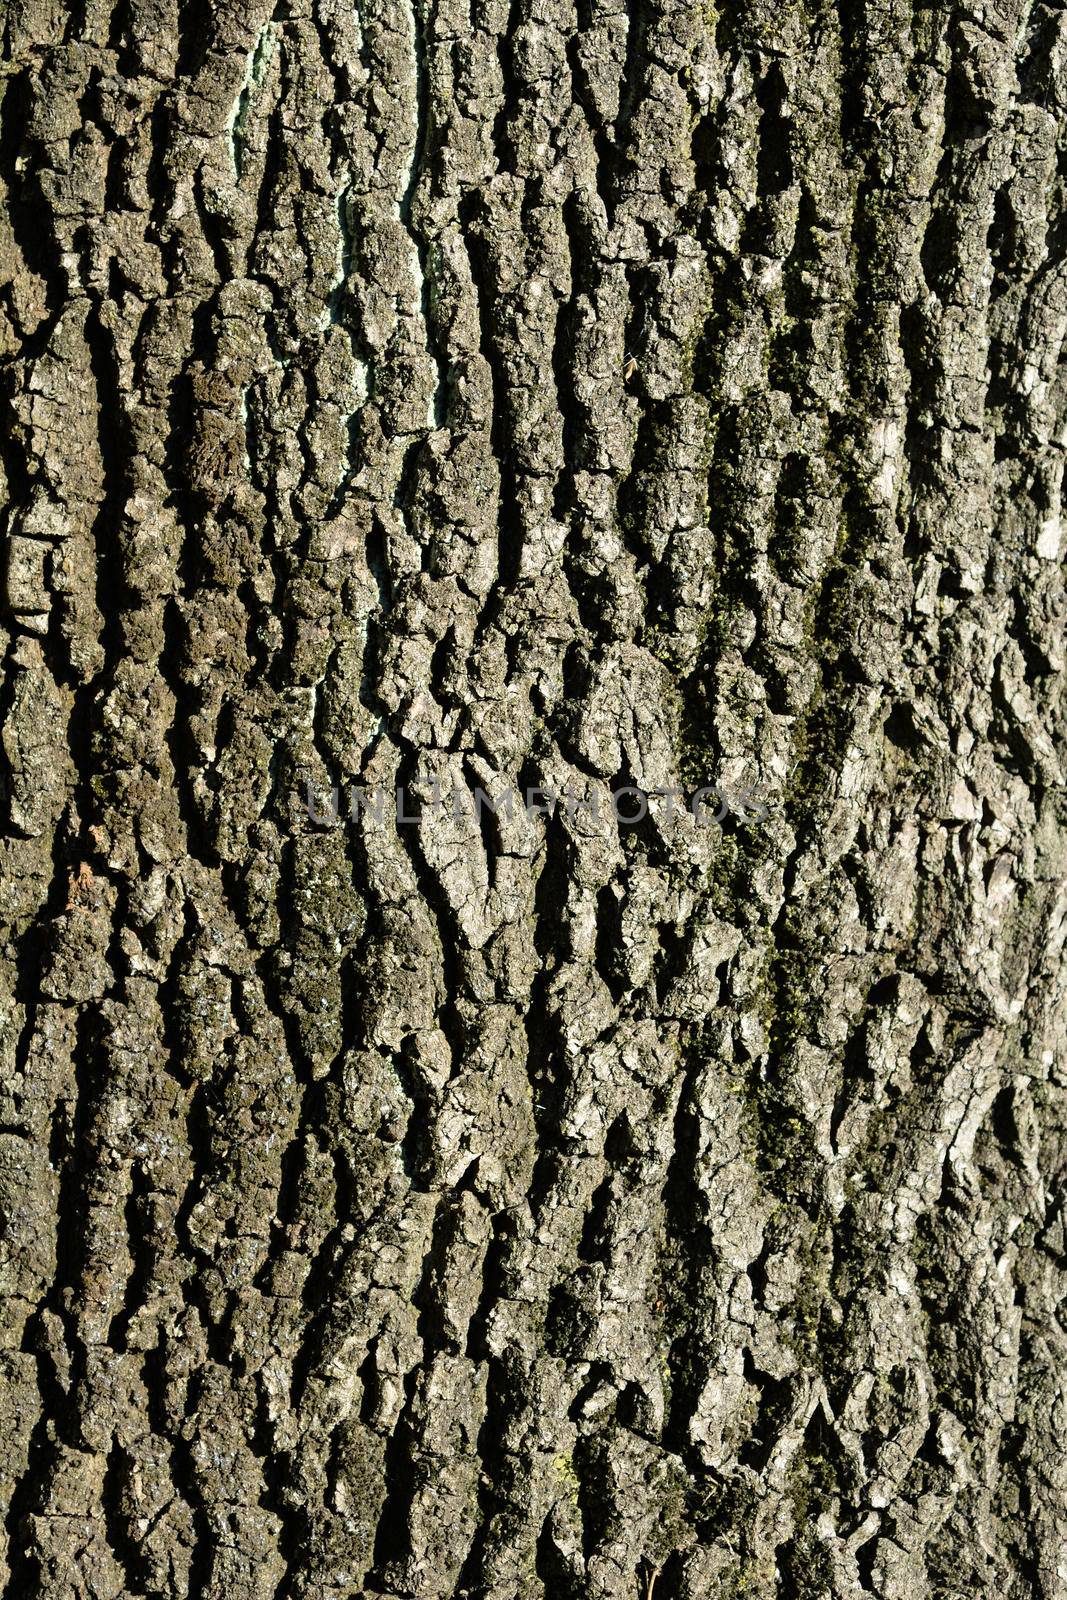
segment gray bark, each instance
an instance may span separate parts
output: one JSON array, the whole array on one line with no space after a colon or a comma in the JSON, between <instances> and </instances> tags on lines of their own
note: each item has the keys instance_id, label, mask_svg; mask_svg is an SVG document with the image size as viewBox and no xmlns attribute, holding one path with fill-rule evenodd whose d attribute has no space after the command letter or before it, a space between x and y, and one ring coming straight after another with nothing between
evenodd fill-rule
<instances>
[{"instance_id":1,"label":"gray bark","mask_svg":"<svg viewBox=\"0 0 1067 1600\"><path fill-rule=\"evenodd\" d=\"M0 1464L4 1600L359 1600L714 1600L714 1596L1046 1600L1067 1594L1064 1005L1067 922L1061 486L1067 437L1067 13L1049 0L826 6L819 0L470 0L4 2L0 130L0 390L6 578L0 716L5 832L0 860ZM708 822L657 803L639 827L577 813L475 820L426 806L418 826L325 810L330 788L397 786L422 799L453 786L753 787L767 808Z\"/></svg>"}]
</instances>

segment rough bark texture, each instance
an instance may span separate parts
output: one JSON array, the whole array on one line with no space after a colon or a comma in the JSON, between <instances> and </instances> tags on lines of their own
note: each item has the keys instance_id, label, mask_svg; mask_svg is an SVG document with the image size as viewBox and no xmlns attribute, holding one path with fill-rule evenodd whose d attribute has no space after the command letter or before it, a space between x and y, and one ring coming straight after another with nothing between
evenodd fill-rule
<instances>
[{"instance_id":1,"label":"rough bark texture","mask_svg":"<svg viewBox=\"0 0 1067 1600\"><path fill-rule=\"evenodd\" d=\"M788 1596L1041 1600L1067 1594L1064 1008L1067 923L1061 485L1067 441L1067 14L1053 0L833 5L796 0L244 0L4 0L0 324L6 558L0 979L0 1437L6 1600L356 1600L647 1600ZM684 811L627 829L604 817L314 821L301 788L427 782L758 786L769 812L704 826Z\"/></svg>"}]
</instances>

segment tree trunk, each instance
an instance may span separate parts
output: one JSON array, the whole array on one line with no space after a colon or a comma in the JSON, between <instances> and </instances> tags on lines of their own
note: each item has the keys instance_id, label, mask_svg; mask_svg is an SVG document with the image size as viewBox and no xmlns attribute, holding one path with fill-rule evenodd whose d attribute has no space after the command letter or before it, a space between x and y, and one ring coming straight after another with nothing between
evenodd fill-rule
<instances>
[{"instance_id":1,"label":"tree trunk","mask_svg":"<svg viewBox=\"0 0 1067 1600\"><path fill-rule=\"evenodd\" d=\"M0 250L6 639L0 702L6 826L0 876L0 1268L5 1600L359 1600L713 1600L717 1597L1052 1600L1067 1594L1064 1013L1067 919L1061 489L1067 433L1067 22L1053 3L825 5L819 0L463 0L183 0L4 0Z\"/></svg>"}]
</instances>

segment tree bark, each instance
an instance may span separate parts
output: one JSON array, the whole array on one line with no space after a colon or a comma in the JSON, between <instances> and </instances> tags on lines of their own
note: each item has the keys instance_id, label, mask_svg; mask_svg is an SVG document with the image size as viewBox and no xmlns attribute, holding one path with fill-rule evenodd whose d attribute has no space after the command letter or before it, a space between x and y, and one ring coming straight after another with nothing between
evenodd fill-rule
<instances>
[{"instance_id":1,"label":"tree bark","mask_svg":"<svg viewBox=\"0 0 1067 1600\"><path fill-rule=\"evenodd\" d=\"M1067 33L1055 3L572 0L120 0L5 0L0 125L0 308L6 568L0 746L6 826L0 871L0 1456L5 1600L359 1600L712 1600L724 1597L1053 1600L1067 1594L1064 1005L1067 922L1061 484L1067 440ZM561 796L509 816L468 802L512 786Z\"/></svg>"}]
</instances>

